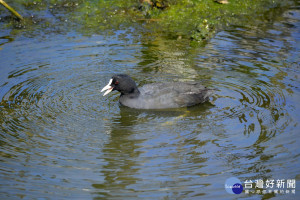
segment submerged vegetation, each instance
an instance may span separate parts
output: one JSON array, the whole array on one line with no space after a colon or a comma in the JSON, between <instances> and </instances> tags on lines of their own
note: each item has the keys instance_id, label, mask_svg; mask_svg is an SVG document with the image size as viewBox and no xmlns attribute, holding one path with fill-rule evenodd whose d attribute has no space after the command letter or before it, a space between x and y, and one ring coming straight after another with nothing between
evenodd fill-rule
<instances>
[{"instance_id":1,"label":"submerged vegetation","mask_svg":"<svg viewBox=\"0 0 300 200\"><path fill-rule=\"evenodd\" d=\"M269 0L230 0L226 1L204 0L112 0L108 1L104 0L91 0L87 1L79 0L16 0L9 3L24 16L24 20L20 21L14 20L4 8L0 7L0 26L10 28L14 31L20 31L35 32L39 30L54 32L67 32L74 29L86 35L102 32L112 33L116 30L123 29L129 31L133 35L140 35L152 37L160 35L176 38L185 38L192 41L203 42L209 39L218 31L231 25L235 25L256 24L259 18L260 23L264 21L269 21L286 7L290 6L295 1Z\"/></svg>"}]
</instances>

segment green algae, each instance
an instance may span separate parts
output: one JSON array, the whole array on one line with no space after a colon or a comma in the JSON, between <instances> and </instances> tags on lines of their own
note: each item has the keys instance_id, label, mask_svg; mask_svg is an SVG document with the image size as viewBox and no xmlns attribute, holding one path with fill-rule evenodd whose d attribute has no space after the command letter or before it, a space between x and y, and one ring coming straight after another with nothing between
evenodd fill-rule
<instances>
[{"instance_id":1,"label":"green algae","mask_svg":"<svg viewBox=\"0 0 300 200\"><path fill-rule=\"evenodd\" d=\"M17 8L24 17L25 21L19 22L8 17L9 13L1 10L0 19L0 26L13 29L18 29L18 32L39 32L43 31L54 32L67 32L75 30L85 35L91 35L97 33L107 33L112 34L117 30L130 28L132 31L132 35L140 35L152 37L159 36L164 36L176 38L183 38L202 43L213 37L215 33L232 25L244 25L260 23L271 20L271 17L280 13L281 11L295 3L294 1L267 0L230 0L228 4L219 4L211 0L186 0L178 1L174 0L164 1L154 1L152 6L135 0L112 0L108 1L104 0L93 1L73 0L16 0L11 4ZM163 5L168 5L163 9L155 5Z\"/></svg>"}]
</instances>

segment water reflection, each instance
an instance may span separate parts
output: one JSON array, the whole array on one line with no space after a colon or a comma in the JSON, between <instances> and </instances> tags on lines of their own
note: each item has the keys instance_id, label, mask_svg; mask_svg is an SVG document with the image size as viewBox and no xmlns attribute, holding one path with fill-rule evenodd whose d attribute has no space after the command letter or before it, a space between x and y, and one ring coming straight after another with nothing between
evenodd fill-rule
<instances>
[{"instance_id":1,"label":"water reflection","mask_svg":"<svg viewBox=\"0 0 300 200\"><path fill-rule=\"evenodd\" d=\"M110 192L114 188L114 197L120 197L127 193L126 191L128 186L134 184L139 180L135 177L133 175L138 171L139 165L135 160L141 153L137 151L140 141L134 140L131 137L133 133L132 128L134 124L138 123L136 115L132 114L126 115L129 113L120 111L120 115L115 116L109 129L110 140L105 145L103 149L103 157L106 162L106 165L102 166L99 172L104 178L103 183L95 183L91 185L96 189L97 198L101 198L105 197L107 198L111 197ZM132 197L132 195L128 194L128 198Z\"/></svg>"},{"instance_id":2,"label":"water reflection","mask_svg":"<svg viewBox=\"0 0 300 200\"><path fill-rule=\"evenodd\" d=\"M176 40L160 37L151 42L135 43L129 39L124 42L113 37L106 39L96 35L89 38L78 36L56 36L50 41L33 41L20 38L1 45L8 51L0 51L2 58L0 80L0 152L1 158L0 171L1 185L0 190L4 198L68 198L131 199L135 198L176 199L190 199L197 198L216 199L233 198L224 191L223 184L228 177L236 176L242 180L262 178L292 178L299 177L298 117L298 104L300 95L298 78L299 74L299 10L292 9L274 21L253 26L239 26L220 33L204 48L192 48L183 40ZM134 110L118 105L118 94L114 93L106 97L102 97L99 91L113 73L127 73L132 75L140 85L151 82L200 80L206 85L216 88L216 94L210 103L192 107L159 111ZM275 195L242 194L241 198L269 198ZM23 46L33 47L24 51Z\"/></svg>"},{"instance_id":3,"label":"water reflection","mask_svg":"<svg viewBox=\"0 0 300 200\"><path fill-rule=\"evenodd\" d=\"M170 40L166 38L162 37L156 37L153 41L143 44L142 55L142 59L139 65L143 72L148 74L152 74L155 76L159 76L163 77L172 76L178 80L192 80L197 77L197 71L194 67L193 59L195 55L194 49L187 46L188 40Z\"/></svg>"},{"instance_id":4,"label":"water reflection","mask_svg":"<svg viewBox=\"0 0 300 200\"><path fill-rule=\"evenodd\" d=\"M8 36L1 36L0 39L0 49L1 51L1 46L7 43L15 41L14 40L12 37Z\"/></svg>"}]
</instances>

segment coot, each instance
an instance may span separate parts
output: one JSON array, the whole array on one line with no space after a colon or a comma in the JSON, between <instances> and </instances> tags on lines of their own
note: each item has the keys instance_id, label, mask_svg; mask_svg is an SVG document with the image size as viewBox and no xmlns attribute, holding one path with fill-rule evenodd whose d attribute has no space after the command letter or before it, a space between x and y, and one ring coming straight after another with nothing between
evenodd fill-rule
<instances>
[{"instance_id":1,"label":"coot","mask_svg":"<svg viewBox=\"0 0 300 200\"><path fill-rule=\"evenodd\" d=\"M119 100L120 104L131 108L142 109L159 109L172 108L185 107L192 106L198 104L203 103L209 99L214 90L206 87L196 82L177 82L159 83L147 84L142 87L138 88L134 80L129 76L124 74L113 75L109 82L101 91L101 92L105 91L104 96L111 92L111 91L116 90L121 93Z\"/></svg>"}]
</instances>

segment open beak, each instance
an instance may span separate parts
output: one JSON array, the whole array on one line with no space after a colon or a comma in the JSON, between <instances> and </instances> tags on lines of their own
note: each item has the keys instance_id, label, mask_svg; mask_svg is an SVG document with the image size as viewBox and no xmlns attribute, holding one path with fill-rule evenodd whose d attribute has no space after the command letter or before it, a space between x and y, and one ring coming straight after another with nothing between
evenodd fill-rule
<instances>
[{"instance_id":1,"label":"open beak","mask_svg":"<svg viewBox=\"0 0 300 200\"><path fill-rule=\"evenodd\" d=\"M107 91L102 95L104 96L111 92L112 91L114 87L111 86L111 84L113 80L111 78L109 82L101 91L102 92Z\"/></svg>"}]
</instances>

